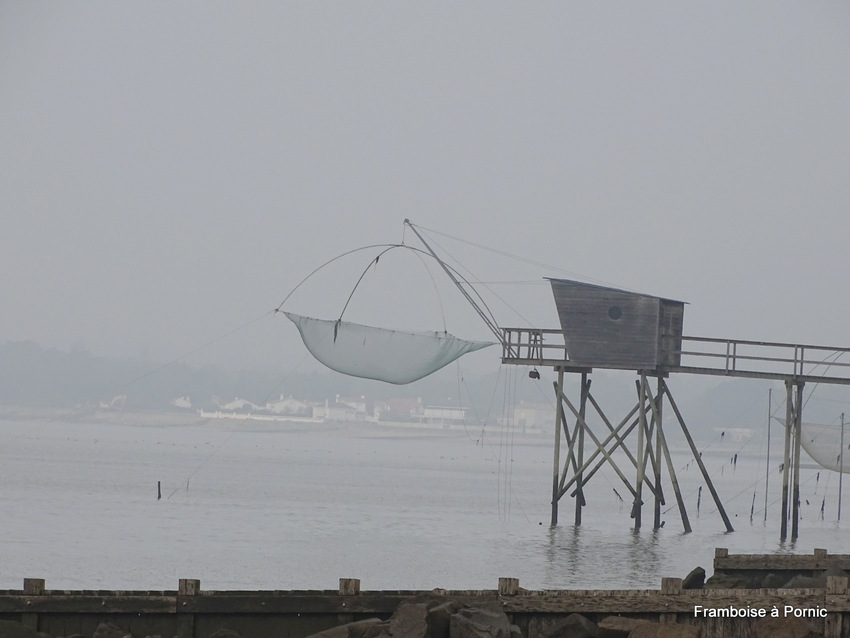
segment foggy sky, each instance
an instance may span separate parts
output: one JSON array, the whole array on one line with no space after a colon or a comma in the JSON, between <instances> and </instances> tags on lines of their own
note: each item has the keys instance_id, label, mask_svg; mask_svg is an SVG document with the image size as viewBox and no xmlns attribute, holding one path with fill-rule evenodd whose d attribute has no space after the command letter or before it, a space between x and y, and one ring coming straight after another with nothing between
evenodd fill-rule
<instances>
[{"instance_id":1,"label":"foggy sky","mask_svg":"<svg viewBox=\"0 0 850 638\"><path fill-rule=\"evenodd\" d=\"M560 271L502 258L436 234L432 236L478 278L540 282L544 276L568 276L686 301L685 334L850 346L850 255L850 7L844 2L682 2L410 3L384 2L5 2L0 3L0 185L4 221L0 235L0 341L34 340L45 346L166 361L201 347L188 361L236 366L279 365L284 373L306 354L294 327L281 316L266 316L314 267L360 245L401 241L404 220L553 266ZM441 329L469 338L489 337L461 298L439 282L442 313L429 277L415 256L391 253L365 280L346 316L372 325ZM291 297L285 309L335 319L372 251L333 263ZM492 286L523 318L496 302L496 316L506 325L558 326L546 285ZM475 355L497 367L499 354L491 348Z\"/></svg>"}]
</instances>

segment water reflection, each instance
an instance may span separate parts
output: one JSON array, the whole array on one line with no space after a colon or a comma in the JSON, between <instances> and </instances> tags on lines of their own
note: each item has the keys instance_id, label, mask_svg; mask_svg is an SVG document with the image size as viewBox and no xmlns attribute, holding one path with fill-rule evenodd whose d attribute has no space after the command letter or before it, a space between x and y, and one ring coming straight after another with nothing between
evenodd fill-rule
<instances>
[{"instance_id":1,"label":"water reflection","mask_svg":"<svg viewBox=\"0 0 850 638\"><path fill-rule=\"evenodd\" d=\"M646 587L659 581L670 559L661 549L659 531L620 530L614 533L610 530L601 530L579 525L549 527L542 553L546 555L545 584L546 588L564 588L579 589L603 586L618 587Z\"/></svg>"}]
</instances>

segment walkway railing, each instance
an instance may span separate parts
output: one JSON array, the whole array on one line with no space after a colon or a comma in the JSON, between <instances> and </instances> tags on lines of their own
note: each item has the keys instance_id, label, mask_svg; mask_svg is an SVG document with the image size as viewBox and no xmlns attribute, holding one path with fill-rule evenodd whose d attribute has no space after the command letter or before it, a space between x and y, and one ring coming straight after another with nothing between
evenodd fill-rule
<instances>
[{"instance_id":1,"label":"walkway railing","mask_svg":"<svg viewBox=\"0 0 850 638\"><path fill-rule=\"evenodd\" d=\"M680 337L668 336L673 342L670 352L681 355L681 364L676 366L660 366L656 372L664 373L671 372L777 379L796 379L804 381L850 384L850 348L786 343L684 336ZM516 328L502 328L503 344L502 360L505 364L570 367L581 368L580 364L571 362L562 330L556 329ZM597 365L612 369L627 369L616 365Z\"/></svg>"}]
</instances>

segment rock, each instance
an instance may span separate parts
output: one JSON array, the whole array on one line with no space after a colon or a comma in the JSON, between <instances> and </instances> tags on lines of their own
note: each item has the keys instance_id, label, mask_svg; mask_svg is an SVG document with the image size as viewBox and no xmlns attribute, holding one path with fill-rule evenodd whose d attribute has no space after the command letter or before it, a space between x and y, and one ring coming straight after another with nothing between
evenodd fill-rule
<instances>
[{"instance_id":1,"label":"rock","mask_svg":"<svg viewBox=\"0 0 850 638\"><path fill-rule=\"evenodd\" d=\"M460 604L454 601L449 601L435 605L428 610L428 624L430 631L430 638L449 638L450 620L451 616L460 609Z\"/></svg>"},{"instance_id":2,"label":"rock","mask_svg":"<svg viewBox=\"0 0 850 638\"><path fill-rule=\"evenodd\" d=\"M399 638L429 638L428 607L427 603L401 603L391 617L389 623L389 631L392 636Z\"/></svg>"},{"instance_id":3,"label":"rock","mask_svg":"<svg viewBox=\"0 0 850 638\"><path fill-rule=\"evenodd\" d=\"M626 638L638 625L650 623L649 621L618 616L608 616L598 623L599 634L600 638Z\"/></svg>"},{"instance_id":4,"label":"rock","mask_svg":"<svg viewBox=\"0 0 850 638\"><path fill-rule=\"evenodd\" d=\"M100 623L95 630L92 638L123 638L128 637L132 638L131 634L112 623Z\"/></svg>"},{"instance_id":5,"label":"rock","mask_svg":"<svg viewBox=\"0 0 850 638\"><path fill-rule=\"evenodd\" d=\"M786 578L778 574L772 573L768 573L762 580L761 587L764 588L771 588L769 589L779 588L783 587L786 581Z\"/></svg>"},{"instance_id":6,"label":"rock","mask_svg":"<svg viewBox=\"0 0 850 638\"><path fill-rule=\"evenodd\" d=\"M754 582L752 577L743 575L721 574L715 574L707 579L704 586L705 589L744 589L758 587L761 583Z\"/></svg>"},{"instance_id":7,"label":"rock","mask_svg":"<svg viewBox=\"0 0 850 638\"><path fill-rule=\"evenodd\" d=\"M573 613L556 625L544 635L544 638L598 638L600 631L596 624L580 614Z\"/></svg>"},{"instance_id":8,"label":"rock","mask_svg":"<svg viewBox=\"0 0 850 638\"><path fill-rule=\"evenodd\" d=\"M384 620L368 626L364 630L359 638L387 638L391 638L389 631L389 620ZM351 636L348 638L358 638L355 636Z\"/></svg>"},{"instance_id":9,"label":"rock","mask_svg":"<svg viewBox=\"0 0 850 638\"><path fill-rule=\"evenodd\" d=\"M450 617L450 638L511 638L512 632L509 620L504 612L497 612L486 609L470 607L461 609Z\"/></svg>"},{"instance_id":10,"label":"rock","mask_svg":"<svg viewBox=\"0 0 850 638\"><path fill-rule=\"evenodd\" d=\"M825 577L819 578L815 578L798 574L783 585L783 588L821 588L825 587Z\"/></svg>"},{"instance_id":11,"label":"rock","mask_svg":"<svg viewBox=\"0 0 850 638\"><path fill-rule=\"evenodd\" d=\"M385 630L389 626L387 621L383 621L379 618L370 618L341 625L327 629L317 633L312 634L307 638L362 638L372 629L384 628ZM375 631L374 636L380 635L380 631ZM231 632L232 636L229 637L237 636L236 632ZM218 638L228 638L223 635ZM216 636L217 632L210 637ZM231 631L229 630L218 630L221 631Z\"/></svg>"},{"instance_id":12,"label":"rock","mask_svg":"<svg viewBox=\"0 0 850 638\"><path fill-rule=\"evenodd\" d=\"M818 638L822 634L812 631L807 622L800 618L787 617L783 618L765 618L757 620L753 625L753 638Z\"/></svg>"},{"instance_id":13,"label":"rock","mask_svg":"<svg viewBox=\"0 0 850 638\"><path fill-rule=\"evenodd\" d=\"M704 568L698 566L691 571L683 580L682 587L684 589L700 589L704 587L706 573Z\"/></svg>"},{"instance_id":14,"label":"rock","mask_svg":"<svg viewBox=\"0 0 850 638\"><path fill-rule=\"evenodd\" d=\"M848 572L834 564L830 564L827 568L823 573L824 576L831 576L848 577Z\"/></svg>"},{"instance_id":15,"label":"rock","mask_svg":"<svg viewBox=\"0 0 850 638\"><path fill-rule=\"evenodd\" d=\"M693 625L671 624L664 625L656 623L647 623L638 626L629 634L629 638L701 638L701 628Z\"/></svg>"},{"instance_id":16,"label":"rock","mask_svg":"<svg viewBox=\"0 0 850 638\"><path fill-rule=\"evenodd\" d=\"M371 632L375 632L375 636L379 634L381 630L387 631L389 626L389 622L376 618L369 618L347 624L348 632L347 638L366 638L367 634Z\"/></svg>"},{"instance_id":17,"label":"rock","mask_svg":"<svg viewBox=\"0 0 850 638\"><path fill-rule=\"evenodd\" d=\"M5 620L0 620L0 638L36 638L40 635L36 631L18 622Z\"/></svg>"}]
</instances>

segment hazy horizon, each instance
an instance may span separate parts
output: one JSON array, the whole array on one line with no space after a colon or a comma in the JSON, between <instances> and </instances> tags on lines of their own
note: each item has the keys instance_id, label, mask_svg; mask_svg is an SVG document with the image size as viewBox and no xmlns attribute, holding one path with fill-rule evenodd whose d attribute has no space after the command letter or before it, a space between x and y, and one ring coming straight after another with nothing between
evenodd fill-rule
<instances>
[{"instance_id":1,"label":"hazy horizon","mask_svg":"<svg viewBox=\"0 0 850 638\"><path fill-rule=\"evenodd\" d=\"M269 314L302 279L324 262L359 246L417 240L402 228L404 218L469 243L430 233L473 277L486 281L500 323L555 327L556 319L545 276L567 276L686 301L686 334L849 346L846 241L850 164L850 7L841 2L680 5L672 2L516 4L499 2L434 5L290 3L92 2L4 3L0 9L0 182L6 218L0 254L0 293L4 300L0 342L31 340L48 347L164 362L183 356L192 364L278 367L283 375L306 355L296 330L282 316ZM486 329L439 272L428 273L414 256L393 253L365 278L345 316L376 326L447 330L465 338L488 338ZM334 318L374 253L365 251L329 265L288 301L287 310ZM482 373L499 369L498 355L486 350L470 357L468 365ZM473 244L521 256L537 263L504 259Z\"/></svg>"}]
</instances>

